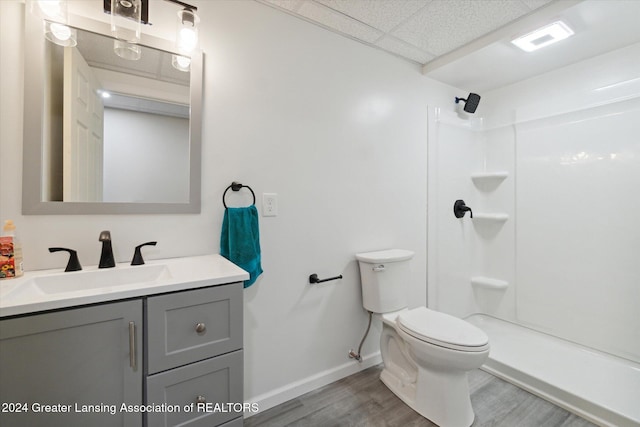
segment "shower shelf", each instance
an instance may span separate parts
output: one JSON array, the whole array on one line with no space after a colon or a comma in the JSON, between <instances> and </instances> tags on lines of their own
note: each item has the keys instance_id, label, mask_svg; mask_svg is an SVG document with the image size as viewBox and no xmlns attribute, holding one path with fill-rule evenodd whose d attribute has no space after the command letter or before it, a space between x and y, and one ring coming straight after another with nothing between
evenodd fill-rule
<instances>
[{"instance_id":1,"label":"shower shelf","mask_svg":"<svg viewBox=\"0 0 640 427\"><path fill-rule=\"evenodd\" d=\"M500 222L506 222L509 218L508 214L504 213L474 213L473 216L473 220L485 221Z\"/></svg>"},{"instance_id":2,"label":"shower shelf","mask_svg":"<svg viewBox=\"0 0 640 427\"><path fill-rule=\"evenodd\" d=\"M474 184L477 189L483 192L491 192L497 189L500 185L508 176L508 171L495 171L493 172L481 172L472 174L471 178Z\"/></svg>"},{"instance_id":3,"label":"shower shelf","mask_svg":"<svg viewBox=\"0 0 640 427\"><path fill-rule=\"evenodd\" d=\"M471 284L475 287L486 289L503 290L508 287L508 282L503 280L479 276L471 277Z\"/></svg>"},{"instance_id":4,"label":"shower shelf","mask_svg":"<svg viewBox=\"0 0 640 427\"><path fill-rule=\"evenodd\" d=\"M502 181L508 177L508 171L496 171L494 172L483 172L475 173L471 175L471 179L478 182L495 180L496 181Z\"/></svg>"}]
</instances>

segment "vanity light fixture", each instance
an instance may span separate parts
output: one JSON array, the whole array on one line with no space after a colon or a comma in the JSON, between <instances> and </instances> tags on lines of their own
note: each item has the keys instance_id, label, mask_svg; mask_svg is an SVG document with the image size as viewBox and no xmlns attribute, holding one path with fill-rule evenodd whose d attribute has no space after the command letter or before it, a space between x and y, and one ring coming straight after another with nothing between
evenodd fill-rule
<instances>
[{"instance_id":1,"label":"vanity light fixture","mask_svg":"<svg viewBox=\"0 0 640 427\"><path fill-rule=\"evenodd\" d=\"M111 13L110 22L112 35L117 39L132 43L138 43L140 40L142 12L142 0L113 0L111 3Z\"/></svg>"},{"instance_id":2,"label":"vanity light fixture","mask_svg":"<svg viewBox=\"0 0 640 427\"><path fill-rule=\"evenodd\" d=\"M510 42L526 52L531 52L550 45L559 41L567 38L574 34L573 30L567 26L564 22L560 21L555 22L535 30L525 35L518 37Z\"/></svg>"},{"instance_id":3,"label":"vanity light fixture","mask_svg":"<svg viewBox=\"0 0 640 427\"><path fill-rule=\"evenodd\" d=\"M131 60L138 60L141 56L141 49L137 44L140 40L142 16L142 0L112 0L110 3L110 19L111 33L115 39L113 48L116 55L124 59Z\"/></svg>"},{"instance_id":4,"label":"vanity light fixture","mask_svg":"<svg viewBox=\"0 0 640 427\"><path fill-rule=\"evenodd\" d=\"M140 52L136 45L140 40L141 24L149 24L149 0L103 0L104 11L111 14L111 26L112 34L117 40L114 44L114 50L121 57L134 60L140 58ZM198 47L198 26L200 19L196 13L197 7L188 4L178 0L164 0L178 5L183 9L177 12L178 24L176 39L176 45L181 55L187 56ZM180 67L185 68L184 63ZM177 69L183 70L175 65Z\"/></svg>"},{"instance_id":5,"label":"vanity light fixture","mask_svg":"<svg viewBox=\"0 0 640 427\"><path fill-rule=\"evenodd\" d=\"M68 17L67 4L66 0L33 0L31 3L31 12L43 19L44 31L44 35L46 39L58 45L66 47L75 46L77 43L76 30L68 26Z\"/></svg>"}]
</instances>

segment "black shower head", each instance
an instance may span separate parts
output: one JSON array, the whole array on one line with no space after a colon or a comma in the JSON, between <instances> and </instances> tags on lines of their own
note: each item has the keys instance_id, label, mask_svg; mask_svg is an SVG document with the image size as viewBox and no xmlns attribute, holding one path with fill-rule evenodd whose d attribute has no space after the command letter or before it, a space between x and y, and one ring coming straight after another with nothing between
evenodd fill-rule
<instances>
[{"instance_id":1,"label":"black shower head","mask_svg":"<svg viewBox=\"0 0 640 427\"><path fill-rule=\"evenodd\" d=\"M468 99L460 98L456 97L455 99L456 105L459 101L463 101L465 102L464 111L468 112L469 113L475 113L481 98L478 94L472 93L470 93L467 98Z\"/></svg>"}]
</instances>

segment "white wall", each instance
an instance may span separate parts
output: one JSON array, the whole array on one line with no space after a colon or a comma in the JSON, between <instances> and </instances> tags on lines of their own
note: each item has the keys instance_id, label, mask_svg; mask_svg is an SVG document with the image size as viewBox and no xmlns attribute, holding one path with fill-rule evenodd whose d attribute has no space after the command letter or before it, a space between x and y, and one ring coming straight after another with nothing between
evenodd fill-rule
<instances>
[{"instance_id":1,"label":"white wall","mask_svg":"<svg viewBox=\"0 0 640 427\"><path fill-rule=\"evenodd\" d=\"M637 268L640 233L635 214L640 208L640 201L634 196L640 183L640 147L637 136L640 132L640 44L635 44L483 95L485 129L474 143L480 155L469 160L471 147L464 146L463 139L441 134L429 141L430 146L454 148L437 153L440 169L430 168L430 181L445 182L452 200L456 196L449 165L457 165L455 172L467 177L480 162L489 170L510 172L508 178L489 193L473 187L470 196L481 209L509 213L509 220L489 234L486 226L460 227L464 232L439 246L429 257L430 298L439 308L463 316L475 312L482 312L515 322L603 351L636 361L640 360L640 324L636 304L640 299L640 272ZM508 287L503 291L474 291L466 280L431 281L431 277L456 277L479 274L507 281ZM448 218L429 214L436 227L447 227ZM430 195L430 206L440 202L440 194ZM460 246L469 251L460 257ZM457 260L446 264L442 259Z\"/></svg>"},{"instance_id":2,"label":"white wall","mask_svg":"<svg viewBox=\"0 0 640 427\"><path fill-rule=\"evenodd\" d=\"M20 30L22 6L15 2L1 1L0 10L2 18L0 152L12 160L2 162L0 218L13 218L22 234L26 269L61 268L66 261L47 252L49 246L67 246L77 249L83 265L97 264L99 253L98 232L111 229L117 260L129 260L137 243L158 239L159 244L145 253L150 259L217 252L223 211L221 196L233 179L251 186L259 198L263 192L276 192L279 198L279 216L260 219L264 274L245 294L245 397L271 403L308 387L360 368L346 357L348 350L357 346L366 326L366 314L361 306L358 271L353 253L395 247L416 250L416 260L426 260L427 105L450 105L458 91L422 76L418 66L334 34L253 1L197 1L202 22L201 45L205 53L202 202L201 215L21 216L22 126L22 66ZM411 298L414 305L425 304L426 262L415 261ZM345 279L316 286L308 285L307 278L313 272L323 277L343 274ZM362 350L365 355L377 352L376 329ZM230 204L242 202L241 194L228 195Z\"/></svg>"},{"instance_id":3,"label":"white wall","mask_svg":"<svg viewBox=\"0 0 640 427\"><path fill-rule=\"evenodd\" d=\"M107 202L138 202L183 203L188 202L189 186L189 119L111 108L104 108L104 153L103 200Z\"/></svg>"}]
</instances>

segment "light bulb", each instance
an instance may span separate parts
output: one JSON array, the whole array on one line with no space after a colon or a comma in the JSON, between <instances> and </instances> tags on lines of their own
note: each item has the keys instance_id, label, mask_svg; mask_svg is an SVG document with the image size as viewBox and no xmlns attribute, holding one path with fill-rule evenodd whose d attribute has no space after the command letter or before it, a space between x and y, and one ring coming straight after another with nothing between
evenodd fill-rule
<instances>
[{"instance_id":1,"label":"light bulb","mask_svg":"<svg viewBox=\"0 0 640 427\"><path fill-rule=\"evenodd\" d=\"M192 9L184 9L178 12L178 28L176 41L178 49L181 53L190 53L195 50L198 44L198 28L199 18Z\"/></svg>"},{"instance_id":2,"label":"light bulb","mask_svg":"<svg viewBox=\"0 0 640 427\"><path fill-rule=\"evenodd\" d=\"M198 40L197 35L193 29L189 28L182 28L180 31L180 47L184 50L188 52L192 51L196 45Z\"/></svg>"},{"instance_id":3,"label":"light bulb","mask_svg":"<svg viewBox=\"0 0 640 427\"><path fill-rule=\"evenodd\" d=\"M172 66L178 70L181 71L185 72L189 72L190 70L191 59L187 57L183 56L176 55L172 55Z\"/></svg>"}]
</instances>

